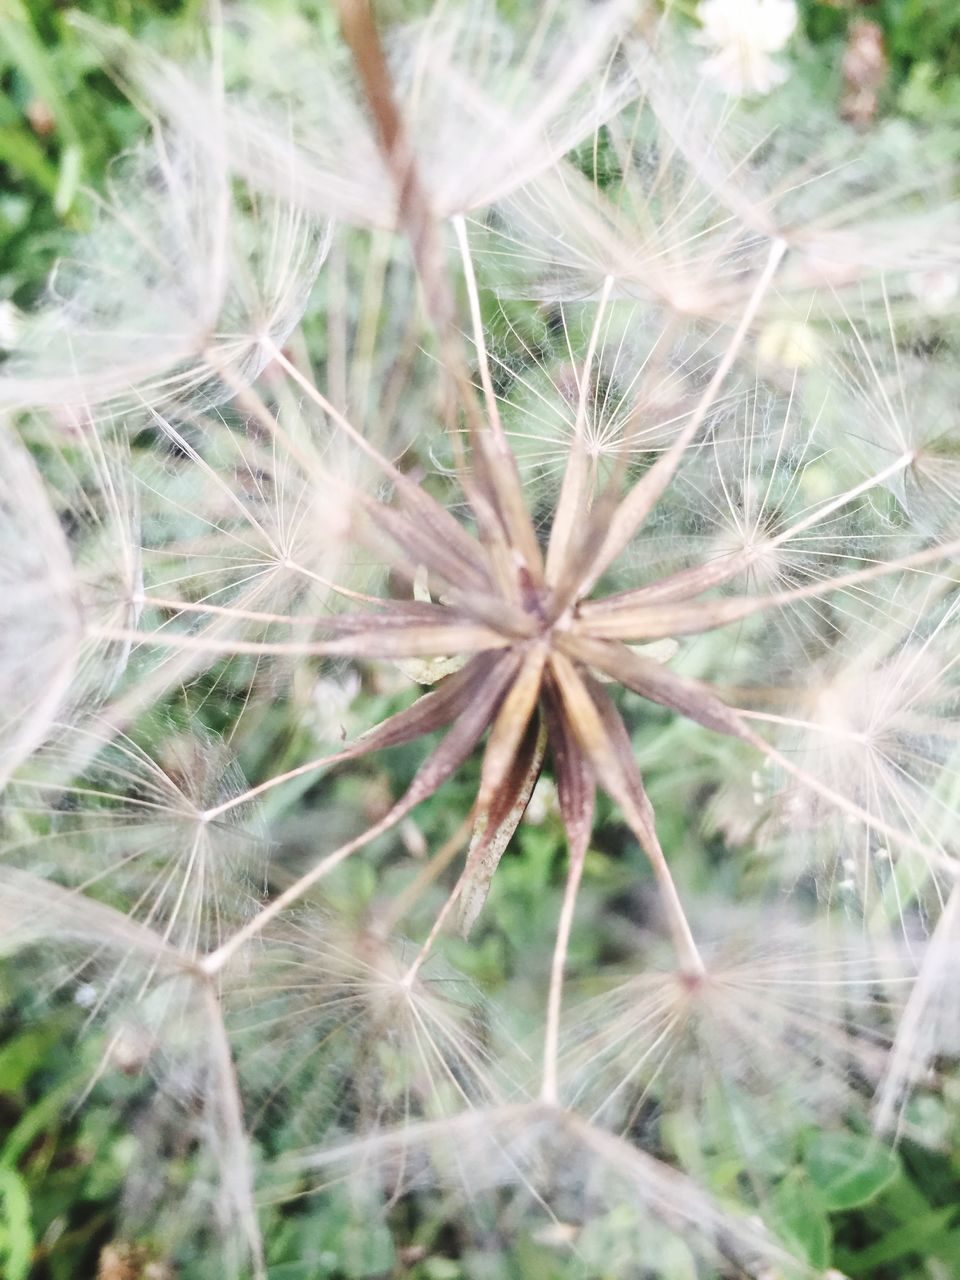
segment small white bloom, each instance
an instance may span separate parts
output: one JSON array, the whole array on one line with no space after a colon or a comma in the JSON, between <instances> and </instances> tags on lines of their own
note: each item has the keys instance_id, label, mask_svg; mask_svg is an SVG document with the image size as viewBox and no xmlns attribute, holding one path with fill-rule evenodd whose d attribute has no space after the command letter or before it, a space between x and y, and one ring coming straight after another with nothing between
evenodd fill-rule
<instances>
[{"instance_id":1,"label":"small white bloom","mask_svg":"<svg viewBox=\"0 0 960 1280\"><path fill-rule=\"evenodd\" d=\"M911 293L926 309L935 314L939 314L947 310L960 291L960 273L940 269L911 272L907 278L907 285Z\"/></svg>"},{"instance_id":2,"label":"small white bloom","mask_svg":"<svg viewBox=\"0 0 960 1280\"><path fill-rule=\"evenodd\" d=\"M312 692L312 720L314 731L321 741L336 741L343 732L342 721L360 690L360 677L356 671L349 670L341 676L328 676L318 679Z\"/></svg>"},{"instance_id":3,"label":"small white bloom","mask_svg":"<svg viewBox=\"0 0 960 1280\"><path fill-rule=\"evenodd\" d=\"M787 70L769 56L784 48L797 23L796 0L702 0L697 11L703 29L692 39L697 43L715 50L701 65L702 70L730 93L743 95L768 93L787 78Z\"/></svg>"},{"instance_id":4,"label":"small white bloom","mask_svg":"<svg viewBox=\"0 0 960 1280\"><path fill-rule=\"evenodd\" d=\"M550 815L558 811L558 806L556 788L554 782L549 778L541 776L538 780L524 814L523 821L533 825L542 825Z\"/></svg>"}]
</instances>

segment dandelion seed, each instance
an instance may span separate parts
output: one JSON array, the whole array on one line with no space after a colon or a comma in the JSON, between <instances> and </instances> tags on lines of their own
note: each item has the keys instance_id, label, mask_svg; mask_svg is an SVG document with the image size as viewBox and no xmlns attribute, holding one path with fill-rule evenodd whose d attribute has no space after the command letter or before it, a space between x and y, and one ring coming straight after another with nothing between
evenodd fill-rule
<instances>
[{"instance_id":1,"label":"dandelion seed","mask_svg":"<svg viewBox=\"0 0 960 1280\"><path fill-rule=\"evenodd\" d=\"M733 1145L758 1176L778 1148L788 1149L797 1115L821 1125L835 1124L856 1101L857 1079L877 1080L885 1059L884 1052L912 970L891 954L871 954L860 940L831 938L811 924L805 929L788 918L777 918L775 943L758 944L754 920L744 913L705 946L705 971L695 979L681 972L647 973L616 985L571 1011L562 1068L566 1098L575 1106L628 1131L666 1116L690 1115L695 1143L701 1156L722 1156Z\"/></svg>"},{"instance_id":2,"label":"dandelion seed","mask_svg":"<svg viewBox=\"0 0 960 1280\"><path fill-rule=\"evenodd\" d=\"M718 112L682 49L671 41L669 24L661 25L659 40L629 42L625 51L640 87L640 101L605 123L594 152L594 170L587 175L572 164L550 171L498 205L487 252L505 294L557 301L596 297L606 276L614 280L613 297L639 298L650 307L665 307L664 324L691 317L723 324L740 312L763 267L772 240L781 240L790 248L777 282L758 310L762 329L782 334L813 326L791 358L802 362L819 347L821 322L847 323L851 310L864 308L882 320L889 303L913 298L909 281L919 274L956 274L958 247L955 194L945 189L931 199L929 166L919 160L918 139L898 129L869 138L842 128L813 101L805 105L801 120L789 130L757 109L748 118L731 106ZM610 154L611 181L599 166L599 154ZM730 11L742 18L750 8L734 5Z\"/></svg>"},{"instance_id":3,"label":"dandelion seed","mask_svg":"<svg viewBox=\"0 0 960 1280\"><path fill-rule=\"evenodd\" d=\"M335 919L312 914L273 931L251 967L238 970L227 999L227 1021L239 1054L244 1085L257 1106L258 1124L282 1114L284 1125L304 1143L327 1131L375 1132L392 1123L453 1113L466 1106L495 1102L515 1087L494 1043L498 1032L475 987L438 961L410 978L409 967L417 948L386 940L369 931L351 930Z\"/></svg>"},{"instance_id":4,"label":"dandelion seed","mask_svg":"<svg viewBox=\"0 0 960 1280\"><path fill-rule=\"evenodd\" d=\"M267 364L267 342L283 342L297 321L328 247L328 230L288 204L251 199L244 210L235 198L216 146L217 129L206 129L203 140L155 134L154 140L115 165L108 197L101 203L97 229L84 241L76 259L60 263L48 290L48 306L25 323L0 377L0 402L11 406L63 404L81 410L93 405L111 405L116 412L145 402L152 406L214 404L231 399L238 384L249 382Z\"/></svg>"},{"instance_id":5,"label":"dandelion seed","mask_svg":"<svg viewBox=\"0 0 960 1280\"><path fill-rule=\"evenodd\" d=\"M949 847L956 759L952 728L956 702L953 628L956 602L942 598L943 585L935 583L914 593L893 596L888 602L890 612L865 631L856 612L851 613L844 638L834 638L819 677L810 680L804 707L794 718L772 714L769 723L779 725L784 750L810 773L832 782L879 817L896 815L903 828L918 832L931 850ZM881 909L898 916L939 877L935 865L921 857L908 857L870 833L869 822L847 825L837 812L828 818L812 794L799 797L791 815L788 841L804 845L804 862L816 848L827 855L826 875L834 865L857 875L844 874L840 886L861 896L865 911Z\"/></svg>"},{"instance_id":6,"label":"dandelion seed","mask_svg":"<svg viewBox=\"0 0 960 1280\"><path fill-rule=\"evenodd\" d=\"M907 279L908 287L915 297L933 314L939 314L947 310L960 291L960 276L953 272L945 271L930 271L910 274Z\"/></svg>"},{"instance_id":7,"label":"dandelion seed","mask_svg":"<svg viewBox=\"0 0 960 1280\"><path fill-rule=\"evenodd\" d=\"M167 739L161 762L128 738L105 739L90 729L69 735L35 759L7 792L8 830L0 848L4 861L42 867L93 896L107 895L186 956L194 956L216 945L255 906L263 855L252 814L234 808L223 820L207 821L205 812L217 802L243 791L236 772L214 742L193 731L191 737ZM77 749L70 737L92 737L92 743L80 742L80 753L93 761L76 780L68 775Z\"/></svg>"}]
</instances>

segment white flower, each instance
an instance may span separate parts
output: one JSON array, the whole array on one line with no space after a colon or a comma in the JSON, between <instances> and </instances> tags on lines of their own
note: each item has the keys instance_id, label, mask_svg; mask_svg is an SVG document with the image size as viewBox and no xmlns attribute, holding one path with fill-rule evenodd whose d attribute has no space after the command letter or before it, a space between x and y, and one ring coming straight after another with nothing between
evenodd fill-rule
<instances>
[{"instance_id":1,"label":"white flower","mask_svg":"<svg viewBox=\"0 0 960 1280\"><path fill-rule=\"evenodd\" d=\"M935 268L931 270L921 270L910 273L907 279L907 286L911 294L929 311L934 314L940 314L948 310L960 291L960 276L957 272Z\"/></svg>"},{"instance_id":2,"label":"white flower","mask_svg":"<svg viewBox=\"0 0 960 1280\"><path fill-rule=\"evenodd\" d=\"M765 94L786 79L787 71L769 56L784 48L797 23L796 0L702 0L697 11L703 30L694 37L694 42L716 50L700 64L703 72L732 94Z\"/></svg>"}]
</instances>

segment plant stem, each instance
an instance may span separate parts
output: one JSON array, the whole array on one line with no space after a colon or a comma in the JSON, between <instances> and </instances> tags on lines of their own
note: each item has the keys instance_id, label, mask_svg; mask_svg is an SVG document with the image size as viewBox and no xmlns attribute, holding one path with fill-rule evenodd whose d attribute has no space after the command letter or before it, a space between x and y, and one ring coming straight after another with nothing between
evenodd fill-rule
<instances>
[{"instance_id":1,"label":"plant stem","mask_svg":"<svg viewBox=\"0 0 960 1280\"><path fill-rule=\"evenodd\" d=\"M551 966L544 1041L544 1061L540 1100L549 1105L558 1105L558 1065L559 1031L564 973L576 903L584 865L586 848L585 843L583 848L571 851L568 873L558 924Z\"/></svg>"}]
</instances>

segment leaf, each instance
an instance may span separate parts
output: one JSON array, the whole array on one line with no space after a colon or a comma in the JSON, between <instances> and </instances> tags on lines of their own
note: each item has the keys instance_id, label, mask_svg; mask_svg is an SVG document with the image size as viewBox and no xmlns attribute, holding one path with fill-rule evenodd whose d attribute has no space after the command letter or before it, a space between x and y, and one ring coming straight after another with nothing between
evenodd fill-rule
<instances>
[{"instance_id":1,"label":"leaf","mask_svg":"<svg viewBox=\"0 0 960 1280\"><path fill-rule=\"evenodd\" d=\"M11 1037L0 1048L0 1093L18 1093L32 1076L62 1035L60 1027L53 1025L27 1029Z\"/></svg>"},{"instance_id":2,"label":"leaf","mask_svg":"<svg viewBox=\"0 0 960 1280\"><path fill-rule=\"evenodd\" d=\"M29 1194L22 1178L12 1169L0 1167L0 1203L2 1210L0 1221L0 1258L6 1258L3 1273L7 1280L25 1280L30 1270L34 1243L31 1222Z\"/></svg>"},{"instance_id":3,"label":"leaf","mask_svg":"<svg viewBox=\"0 0 960 1280\"><path fill-rule=\"evenodd\" d=\"M832 1251L832 1232L829 1220L818 1193L813 1189L800 1169L795 1169L778 1184L767 1205L769 1224L786 1246L819 1271L830 1265Z\"/></svg>"},{"instance_id":4,"label":"leaf","mask_svg":"<svg viewBox=\"0 0 960 1280\"><path fill-rule=\"evenodd\" d=\"M65 147L61 156L56 190L54 197L54 209L61 218L66 216L74 202L81 179L83 156L79 144L73 143Z\"/></svg>"},{"instance_id":5,"label":"leaf","mask_svg":"<svg viewBox=\"0 0 960 1280\"><path fill-rule=\"evenodd\" d=\"M804 1165L808 1176L816 1188L826 1208L832 1212L851 1209L865 1204L872 1200L898 1175L900 1165L896 1153L874 1137L850 1133L819 1133L807 1145Z\"/></svg>"},{"instance_id":6,"label":"leaf","mask_svg":"<svg viewBox=\"0 0 960 1280\"><path fill-rule=\"evenodd\" d=\"M70 1105L89 1083L89 1068L84 1064L75 1074L62 1081L55 1087L48 1088L41 1098L25 1112L7 1134L0 1152L0 1169L12 1169L47 1128L55 1129L58 1122L66 1115L70 1115ZM38 1059L34 1066L38 1068L44 1066L44 1059Z\"/></svg>"},{"instance_id":7,"label":"leaf","mask_svg":"<svg viewBox=\"0 0 960 1280\"><path fill-rule=\"evenodd\" d=\"M57 188L57 172L44 153L43 149L24 127L2 126L0 130L0 159L6 166L34 183L48 196L52 196Z\"/></svg>"},{"instance_id":8,"label":"leaf","mask_svg":"<svg viewBox=\"0 0 960 1280\"><path fill-rule=\"evenodd\" d=\"M958 1233L950 1227L956 1214L955 1206L950 1205L921 1212L903 1225L891 1230L886 1230L882 1238L869 1247L857 1250L855 1254L839 1255L836 1260L839 1265L851 1271L856 1267L858 1273L863 1276L875 1274L879 1268L912 1254L918 1254L925 1258L938 1256L945 1252Z\"/></svg>"},{"instance_id":9,"label":"leaf","mask_svg":"<svg viewBox=\"0 0 960 1280\"><path fill-rule=\"evenodd\" d=\"M361 1224L353 1223L345 1229L341 1243L343 1251L343 1261L351 1280L359 1280L366 1277L377 1277L389 1274L396 1265L393 1239L386 1223L368 1220Z\"/></svg>"},{"instance_id":10,"label":"leaf","mask_svg":"<svg viewBox=\"0 0 960 1280\"><path fill-rule=\"evenodd\" d=\"M79 147L82 132L74 120L68 96L61 91L62 77L51 54L38 33L31 16L32 5L28 6L21 0L5 0L0 10L3 20L0 24L0 48L5 45L13 62L30 83L34 93L44 101L56 120L58 130L69 145Z\"/></svg>"}]
</instances>

